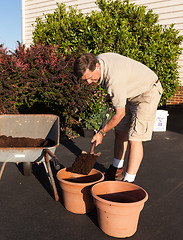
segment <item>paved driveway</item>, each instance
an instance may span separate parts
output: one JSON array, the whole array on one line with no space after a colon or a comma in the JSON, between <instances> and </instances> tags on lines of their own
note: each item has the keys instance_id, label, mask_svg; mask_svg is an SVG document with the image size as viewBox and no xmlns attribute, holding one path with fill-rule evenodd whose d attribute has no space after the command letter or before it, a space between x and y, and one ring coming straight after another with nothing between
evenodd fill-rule
<instances>
[{"instance_id":1,"label":"paved driveway","mask_svg":"<svg viewBox=\"0 0 183 240\"><path fill-rule=\"evenodd\" d=\"M98 227L97 220L96 210L89 214L81 215L74 214L69 212L63 207L62 200L55 202L49 183L42 164L33 166L33 173L30 177L23 176L15 164L9 163L6 167L0 183L0 239L3 240L61 240L73 239L94 240L98 239L102 240L115 239L104 234ZM137 240L177 240L182 239L183 233L183 203L183 176L182 172L183 166L183 109L175 109L169 111L167 131L153 134L153 141L144 143L144 158L136 180L136 184L141 186L149 193L149 200L145 203L145 207L141 213L137 233L128 239ZM90 138L79 137L68 141L63 141L57 149L56 154L62 166L66 167L71 165L75 159L75 155L82 150L89 151L90 145ZM110 131L105 137L102 145L95 150L103 153L95 166L100 170L105 170L111 163L113 155L113 150L114 132ZM61 194L58 182L56 182L59 193L61 200Z\"/></svg>"}]
</instances>

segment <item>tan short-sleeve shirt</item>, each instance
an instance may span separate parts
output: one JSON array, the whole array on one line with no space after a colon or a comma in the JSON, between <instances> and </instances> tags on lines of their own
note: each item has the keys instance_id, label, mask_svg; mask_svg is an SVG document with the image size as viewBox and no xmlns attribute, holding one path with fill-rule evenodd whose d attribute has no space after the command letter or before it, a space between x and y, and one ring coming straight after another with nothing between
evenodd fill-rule
<instances>
[{"instance_id":1,"label":"tan short-sleeve shirt","mask_svg":"<svg viewBox=\"0 0 183 240\"><path fill-rule=\"evenodd\" d=\"M126 100L137 96L149 90L158 79L157 75L153 71L143 64L130 58L114 53L104 53L97 56L98 61L99 60L101 68L101 76L100 83L106 90L110 96L113 104L116 109L123 108L126 104Z\"/></svg>"}]
</instances>

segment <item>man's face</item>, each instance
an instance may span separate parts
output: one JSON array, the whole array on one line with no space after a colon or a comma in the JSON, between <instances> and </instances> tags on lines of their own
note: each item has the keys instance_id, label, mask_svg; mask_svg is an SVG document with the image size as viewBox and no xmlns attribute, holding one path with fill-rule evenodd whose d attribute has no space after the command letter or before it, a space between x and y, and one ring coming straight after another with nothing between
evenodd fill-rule
<instances>
[{"instance_id":1,"label":"man's face","mask_svg":"<svg viewBox=\"0 0 183 240\"><path fill-rule=\"evenodd\" d=\"M100 80L101 75L100 64L98 63L97 62L96 67L94 71L90 71L89 69L86 70L81 79L84 80L86 80L88 84L94 83L98 83L99 78Z\"/></svg>"}]
</instances>

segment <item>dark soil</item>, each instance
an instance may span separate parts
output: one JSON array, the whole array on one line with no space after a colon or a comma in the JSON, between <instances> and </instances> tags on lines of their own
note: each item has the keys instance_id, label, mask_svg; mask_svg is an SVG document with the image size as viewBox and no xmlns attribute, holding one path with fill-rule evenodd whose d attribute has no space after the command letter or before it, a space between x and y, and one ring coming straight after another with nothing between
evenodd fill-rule
<instances>
[{"instance_id":1,"label":"dark soil","mask_svg":"<svg viewBox=\"0 0 183 240\"><path fill-rule=\"evenodd\" d=\"M123 203L131 203L140 201L144 199L146 195L144 191L141 189L136 189L138 190L134 190L122 192L118 192L106 194L97 195L101 198L109 201Z\"/></svg>"},{"instance_id":2,"label":"dark soil","mask_svg":"<svg viewBox=\"0 0 183 240\"><path fill-rule=\"evenodd\" d=\"M0 135L0 147L3 148L10 148L17 147L21 148L30 147L48 147L55 146L55 142L50 139L35 138L37 139L26 137L15 137L2 135L1 137Z\"/></svg>"},{"instance_id":3,"label":"dark soil","mask_svg":"<svg viewBox=\"0 0 183 240\"><path fill-rule=\"evenodd\" d=\"M76 183L92 183L97 181L100 180L102 175L99 173L95 173L97 174L87 175L85 177L85 175L81 177L73 178L69 178L63 180L71 182Z\"/></svg>"},{"instance_id":4,"label":"dark soil","mask_svg":"<svg viewBox=\"0 0 183 240\"><path fill-rule=\"evenodd\" d=\"M78 156L77 156L74 163L73 163L72 167L68 168L67 167L67 171L69 171L75 173L82 174L86 175L90 173L90 172L94 166L96 161L97 161L98 157L98 155L94 154L82 154Z\"/></svg>"}]
</instances>

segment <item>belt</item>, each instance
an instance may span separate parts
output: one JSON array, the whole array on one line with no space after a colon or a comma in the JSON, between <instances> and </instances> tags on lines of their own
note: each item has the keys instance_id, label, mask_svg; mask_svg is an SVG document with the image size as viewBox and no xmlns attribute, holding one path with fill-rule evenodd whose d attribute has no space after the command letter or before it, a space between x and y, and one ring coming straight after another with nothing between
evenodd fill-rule
<instances>
[{"instance_id":1,"label":"belt","mask_svg":"<svg viewBox=\"0 0 183 240\"><path fill-rule=\"evenodd\" d=\"M159 82L159 78L158 80L153 84L157 84Z\"/></svg>"},{"instance_id":2,"label":"belt","mask_svg":"<svg viewBox=\"0 0 183 240\"><path fill-rule=\"evenodd\" d=\"M154 85L155 87L158 82L159 82L159 78L158 80L156 80L152 86L153 87Z\"/></svg>"}]
</instances>

